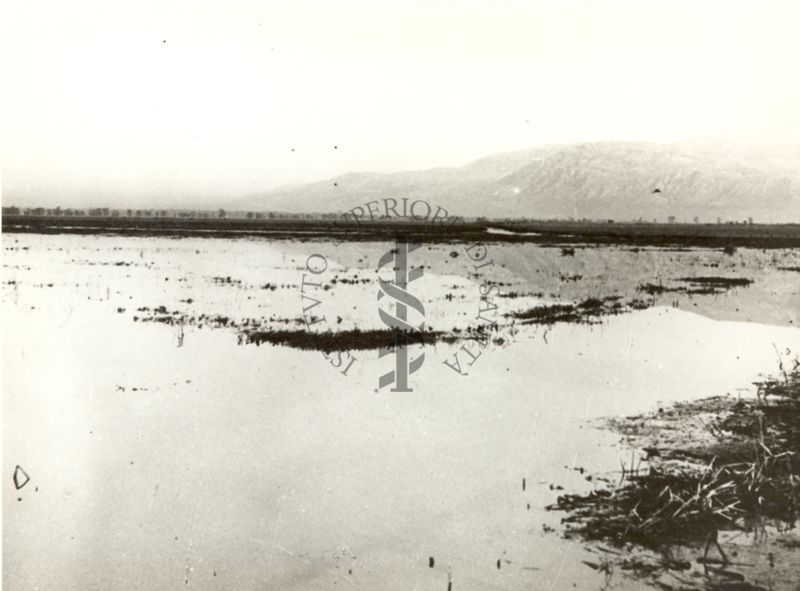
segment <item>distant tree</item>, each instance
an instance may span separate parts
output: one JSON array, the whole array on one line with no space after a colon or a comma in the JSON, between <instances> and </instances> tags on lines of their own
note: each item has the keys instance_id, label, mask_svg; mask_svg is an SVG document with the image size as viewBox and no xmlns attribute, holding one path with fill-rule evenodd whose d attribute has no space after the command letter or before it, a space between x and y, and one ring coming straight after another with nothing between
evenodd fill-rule
<instances>
[{"instance_id":1,"label":"distant tree","mask_svg":"<svg viewBox=\"0 0 800 591\"><path fill-rule=\"evenodd\" d=\"M753 223L753 219L752 217L748 217L748 223L752 225L754 222Z\"/></svg>"},{"instance_id":2,"label":"distant tree","mask_svg":"<svg viewBox=\"0 0 800 591\"><path fill-rule=\"evenodd\" d=\"M247 215L247 219L253 219L254 215L253 212L248 212Z\"/></svg>"},{"instance_id":3,"label":"distant tree","mask_svg":"<svg viewBox=\"0 0 800 591\"><path fill-rule=\"evenodd\" d=\"M697 224L698 222L699 224L699 218L698 216L694 216L693 218L693 222Z\"/></svg>"},{"instance_id":4,"label":"distant tree","mask_svg":"<svg viewBox=\"0 0 800 591\"><path fill-rule=\"evenodd\" d=\"M675 223L676 219L675 216L668 216L668 223L673 224L671 223Z\"/></svg>"},{"instance_id":5,"label":"distant tree","mask_svg":"<svg viewBox=\"0 0 800 591\"><path fill-rule=\"evenodd\" d=\"M226 217L226 213L224 209L219 209L218 212L218 217L219 219L223 219Z\"/></svg>"}]
</instances>

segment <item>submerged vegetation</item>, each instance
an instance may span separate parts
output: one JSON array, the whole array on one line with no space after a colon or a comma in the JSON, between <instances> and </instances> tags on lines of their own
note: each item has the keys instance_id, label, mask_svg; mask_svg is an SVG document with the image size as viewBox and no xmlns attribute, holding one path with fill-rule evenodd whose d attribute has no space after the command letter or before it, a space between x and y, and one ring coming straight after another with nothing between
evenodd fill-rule
<instances>
[{"instance_id":1,"label":"submerged vegetation","mask_svg":"<svg viewBox=\"0 0 800 591\"><path fill-rule=\"evenodd\" d=\"M686 277L675 280L689 285L666 286L662 283L657 284L647 283L639 286L638 290L652 296L660 295L666 293L680 293L692 295L710 295L722 293L734 287L745 287L752 284L753 280L746 278L730 277L699 276L701 277Z\"/></svg>"},{"instance_id":2,"label":"submerged vegetation","mask_svg":"<svg viewBox=\"0 0 800 591\"><path fill-rule=\"evenodd\" d=\"M407 344L432 344L439 341L451 343L457 340L457 336L437 331L402 332L389 329L375 330L352 329L348 330L317 332L311 332L304 330L260 330L241 333L240 340L258 345L265 343L276 345L283 345L299 349L329 351L338 351L376 349L394 346L398 338L404 339Z\"/></svg>"},{"instance_id":3,"label":"submerged vegetation","mask_svg":"<svg viewBox=\"0 0 800 591\"><path fill-rule=\"evenodd\" d=\"M623 313L631 310L648 308L650 304L636 298L624 304L621 300L621 296L613 295L602 298L588 298L578 303L553 304L538 306L525 310L508 313L504 316L519 321L523 324L543 324L548 325L562 322L581 323L595 323L603 316Z\"/></svg>"}]
</instances>

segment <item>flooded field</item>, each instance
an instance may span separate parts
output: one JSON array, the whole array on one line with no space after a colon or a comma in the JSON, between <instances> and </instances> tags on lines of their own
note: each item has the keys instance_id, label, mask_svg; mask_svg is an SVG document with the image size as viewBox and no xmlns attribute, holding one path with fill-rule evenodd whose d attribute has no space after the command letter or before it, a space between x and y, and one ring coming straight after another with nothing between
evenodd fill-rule
<instances>
[{"instance_id":1,"label":"flooded field","mask_svg":"<svg viewBox=\"0 0 800 591\"><path fill-rule=\"evenodd\" d=\"M411 289L424 302L426 330L435 335L412 349L425 352L425 365L412 377L413 393L378 389L378 377L392 367L365 335L386 329L378 314L379 260L395 246L385 242L332 243L288 240L47 235L3 234L4 380L3 583L9 589L61 588L334 589L598 589L610 583L597 546L564 536L563 512L549 510L565 492L587 493L616 479L632 453L614 432L594 427L599 418L650 412L673 402L720 395L753 397L757 380L776 374L784 351L800 352L800 250L563 246L506 243L422 245L412 256L424 272ZM340 366L315 344L342 334ZM642 580L619 572L612 587L641 589ZM325 271L309 272L316 254L325 257ZM18 465L29 480L12 479Z\"/></svg>"}]
</instances>

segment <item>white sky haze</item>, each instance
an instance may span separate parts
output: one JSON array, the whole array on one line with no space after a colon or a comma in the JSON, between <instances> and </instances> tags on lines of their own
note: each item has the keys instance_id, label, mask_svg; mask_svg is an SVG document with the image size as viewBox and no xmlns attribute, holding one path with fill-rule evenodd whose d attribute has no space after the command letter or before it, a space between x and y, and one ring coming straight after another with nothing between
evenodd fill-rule
<instances>
[{"instance_id":1,"label":"white sky haze","mask_svg":"<svg viewBox=\"0 0 800 591\"><path fill-rule=\"evenodd\" d=\"M389 171L462 164L490 153L552 143L603 140L673 141L711 134L800 138L800 3L740 2L317 2L118 2L100 1L38 2L6 3L3 18L3 202L81 204L160 200L169 205L232 198L287 183L316 180L353 170Z\"/></svg>"}]
</instances>

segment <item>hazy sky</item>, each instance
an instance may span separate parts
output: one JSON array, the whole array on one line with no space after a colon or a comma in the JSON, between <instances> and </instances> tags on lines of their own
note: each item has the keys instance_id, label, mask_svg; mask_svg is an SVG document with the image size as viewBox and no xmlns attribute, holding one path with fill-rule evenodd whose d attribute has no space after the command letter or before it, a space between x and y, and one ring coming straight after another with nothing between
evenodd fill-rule
<instances>
[{"instance_id":1,"label":"hazy sky","mask_svg":"<svg viewBox=\"0 0 800 591\"><path fill-rule=\"evenodd\" d=\"M363 2L285 3L187 0L174 2L53 1L8 2L2 18L3 84L3 203L111 204L162 197L203 200L239 196L289 182L316 180L352 170L388 171L464 163L487 154L546 143L612 139L670 141L709 134L777 133L800 139L800 3L740 2Z\"/></svg>"}]
</instances>

